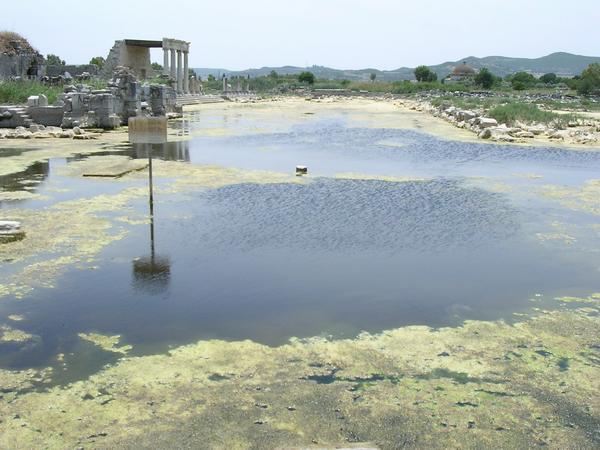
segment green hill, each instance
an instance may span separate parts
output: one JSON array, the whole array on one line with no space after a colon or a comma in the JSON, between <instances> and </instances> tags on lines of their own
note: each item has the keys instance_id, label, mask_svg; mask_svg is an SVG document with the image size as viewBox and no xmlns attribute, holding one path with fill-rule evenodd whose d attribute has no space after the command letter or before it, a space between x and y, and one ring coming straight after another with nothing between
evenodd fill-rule
<instances>
[{"instance_id":1,"label":"green hill","mask_svg":"<svg viewBox=\"0 0 600 450\"><path fill-rule=\"evenodd\" d=\"M472 57L468 57L458 61L448 62L431 67L440 77L449 74L456 65L464 61L476 69L485 67L495 74L501 76L505 76L514 72L524 71L539 75L552 72L560 76L568 77L580 74L589 64L596 63L600 63L600 57L593 57L570 54L571 53L558 52L539 58L532 59L524 58L514 58L498 56L490 56L482 58Z\"/></svg>"},{"instance_id":2,"label":"green hill","mask_svg":"<svg viewBox=\"0 0 600 450\"><path fill-rule=\"evenodd\" d=\"M583 56L562 52L558 52L543 57L531 59L527 58L515 58L499 56L491 56L480 58L471 56L454 61L450 61L429 67L441 78L449 74L455 66L464 61L476 69L486 67L494 74L502 76L521 71L526 71L538 75L553 72L560 76L568 77L580 74L590 63L600 63L600 57ZM201 68L193 69L204 78L210 74L217 76L224 74L231 76L249 76L254 77L267 75L273 70L280 74L296 75L303 71L308 70L314 73L317 78L326 79L346 79L354 81L368 81L371 73L376 73L378 81L393 81L414 79L413 68L403 67L395 70L385 71L374 69L347 70L335 69L322 66L313 66L309 68L289 66L281 67L265 67L240 71L230 71L225 69L207 68Z\"/></svg>"}]
</instances>

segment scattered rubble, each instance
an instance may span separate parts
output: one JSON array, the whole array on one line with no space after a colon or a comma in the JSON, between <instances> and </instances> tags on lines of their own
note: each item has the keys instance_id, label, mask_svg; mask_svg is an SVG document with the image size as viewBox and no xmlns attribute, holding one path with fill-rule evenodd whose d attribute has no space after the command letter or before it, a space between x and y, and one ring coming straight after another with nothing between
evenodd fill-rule
<instances>
[{"instance_id":1,"label":"scattered rubble","mask_svg":"<svg viewBox=\"0 0 600 450\"><path fill-rule=\"evenodd\" d=\"M497 120L486 116L486 112L483 108L475 110L468 110L446 105L434 106L429 100L430 96L416 100L401 100L400 105L416 111L425 112L442 119L459 128L469 130L477 134L480 139L500 142L519 143L524 143L533 139L543 139L563 141L568 144L591 145L597 145L600 140L600 121L592 119L580 119L576 121L569 122L565 130L560 129L554 124L549 125L536 123L528 124L518 122L512 127L504 123L498 124Z\"/></svg>"},{"instance_id":2,"label":"scattered rubble","mask_svg":"<svg viewBox=\"0 0 600 450\"><path fill-rule=\"evenodd\" d=\"M0 106L0 139L11 138L27 139L36 138L57 138L90 139L95 135L82 130L86 128L113 129L128 123L129 118L141 115L150 116L163 116L172 117L181 115L181 106L177 104L177 94L173 88L165 85L141 85L131 70L125 67L117 67L106 89L95 90L85 84L67 85L55 105L48 105L48 99L43 95L29 96L27 106Z\"/></svg>"}]
</instances>

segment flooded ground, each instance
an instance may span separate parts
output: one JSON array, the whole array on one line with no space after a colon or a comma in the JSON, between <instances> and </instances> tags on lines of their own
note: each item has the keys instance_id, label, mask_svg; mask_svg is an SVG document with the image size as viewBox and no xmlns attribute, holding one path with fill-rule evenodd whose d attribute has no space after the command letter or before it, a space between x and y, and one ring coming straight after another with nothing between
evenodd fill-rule
<instances>
[{"instance_id":1,"label":"flooded ground","mask_svg":"<svg viewBox=\"0 0 600 450\"><path fill-rule=\"evenodd\" d=\"M419 116L372 103L330 105L295 102L291 105L202 105L171 126L169 145L129 146L125 134L113 133L95 142L0 143L0 219L21 220L27 232L24 240L0 244L0 356L5 446L18 447L43 442L61 449L66 444L96 447L135 446L122 432L134 426L159 425L162 436L191 447L204 440L208 448L245 448L366 442L386 448L460 443L459 430L470 430L470 444L551 445L590 449L600 444L598 402L592 399L600 364L599 300L600 284L600 151L496 145L443 139L439 123L429 129ZM38 403L61 404L69 415L82 398L94 408L61 418L44 419L31 409ZM117 179L85 176L107 167L130 164L130 158L143 162ZM153 218L149 214L147 157L153 157ZM214 423L230 431L217 436L198 423ZM297 164L308 165L309 176L293 176ZM433 428L428 438L418 437L428 420ZM66 423L85 422L84 433Z\"/></svg>"}]
</instances>

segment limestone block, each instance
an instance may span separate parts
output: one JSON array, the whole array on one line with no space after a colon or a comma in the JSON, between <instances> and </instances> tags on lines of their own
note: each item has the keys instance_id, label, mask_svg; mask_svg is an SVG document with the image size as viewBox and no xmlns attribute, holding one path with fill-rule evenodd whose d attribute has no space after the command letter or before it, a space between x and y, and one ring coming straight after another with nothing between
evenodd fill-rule
<instances>
[{"instance_id":1,"label":"limestone block","mask_svg":"<svg viewBox=\"0 0 600 450\"><path fill-rule=\"evenodd\" d=\"M498 123L496 119L491 118L481 117L479 120L479 124L481 128L485 128L494 127L498 126Z\"/></svg>"},{"instance_id":2,"label":"limestone block","mask_svg":"<svg viewBox=\"0 0 600 450\"><path fill-rule=\"evenodd\" d=\"M489 139L492 137L492 133L490 129L488 128L483 130L479 133L478 137L482 139Z\"/></svg>"},{"instance_id":3,"label":"limestone block","mask_svg":"<svg viewBox=\"0 0 600 450\"><path fill-rule=\"evenodd\" d=\"M42 94L39 95L29 96L27 100L27 106L32 107L44 106L48 106L48 101L46 96Z\"/></svg>"},{"instance_id":4,"label":"limestone block","mask_svg":"<svg viewBox=\"0 0 600 450\"><path fill-rule=\"evenodd\" d=\"M40 106L36 107L27 107L27 113L35 123L44 125L45 126L60 126L62 122L64 111L63 107L57 106Z\"/></svg>"},{"instance_id":5,"label":"limestone block","mask_svg":"<svg viewBox=\"0 0 600 450\"><path fill-rule=\"evenodd\" d=\"M535 137L534 133L533 133L529 131L521 131L514 133L514 137L519 138L525 138L530 139Z\"/></svg>"},{"instance_id":6,"label":"limestone block","mask_svg":"<svg viewBox=\"0 0 600 450\"><path fill-rule=\"evenodd\" d=\"M477 117L476 113L472 111L468 110L463 110L459 112L457 116L460 121L468 121Z\"/></svg>"},{"instance_id":7,"label":"limestone block","mask_svg":"<svg viewBox=\"0 0 600 450\"><path fill-rule=\"evenodd\" d=\"M33 123L35 124L31 124L29 128L29 131L33 133L40 132L44 131L46 127L43 125Z\"/></svg>"}]
</instances>

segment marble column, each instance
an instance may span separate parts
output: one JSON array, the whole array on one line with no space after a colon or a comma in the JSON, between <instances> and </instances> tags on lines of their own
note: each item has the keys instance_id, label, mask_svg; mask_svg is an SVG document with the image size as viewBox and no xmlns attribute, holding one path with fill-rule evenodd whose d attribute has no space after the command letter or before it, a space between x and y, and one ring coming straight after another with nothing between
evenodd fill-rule
<instances>
[{"instance_id":1,"label":"marble column","mask_svg":"<svg viewBox=\"0 0 600 450\"><path fill-rule=\"evenodd\" d=\"M183 81L182 52L181 50L177 50L177 94L181 94L183 90Z\"/></svg>"},{"instance_id":2,"label":"marble column","mask_svg":"<svg viewBox=\"0 0 600 450\"><path fill-rule=\"evenodd\" d=\"M223 86L222 90L225 94L227 91L227 78L225 77L223 77Z\"/></svg>"},{"instance_id":3,"label":"marble column","mask_svg":"<svg viewBox=\"0 0 600 450\"><path fill-rule=\"evenodd\" d=\"M184 60L183 69L183 92L186 94L190 93L189 92L189 78L188 57L188 52L186 51L184 52L183 53Z\"/></svg>"},{"instance_id":4,"label":"marble column","mask_svg":"<svg viewBox=\"0 0 600 450\"><path fill-rule=\"evenodd\" d=\"M164 55L163 56L163 74L168 76L170 72L169 71L169 53L168 55L169 49L167 48L163 48Z\"/></svg>"},{"instance_id":5,"label":"marble column","mask_svg":"<svg viewBox=\"0 0 600 450\"><path fill-rule=\"evenodd\" d=\"M170 49L170 76L172 80L176 80L176 50L172 49Z\"/></svg>"}]
</instances>

